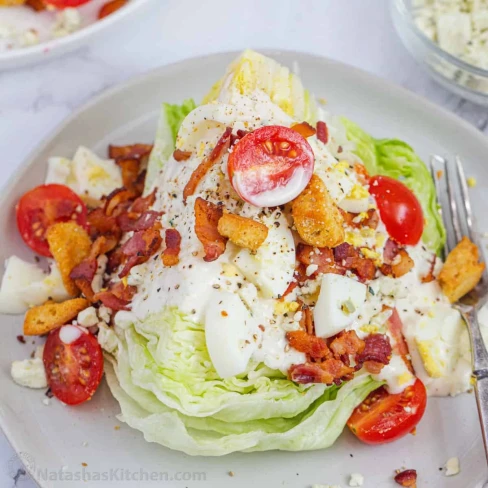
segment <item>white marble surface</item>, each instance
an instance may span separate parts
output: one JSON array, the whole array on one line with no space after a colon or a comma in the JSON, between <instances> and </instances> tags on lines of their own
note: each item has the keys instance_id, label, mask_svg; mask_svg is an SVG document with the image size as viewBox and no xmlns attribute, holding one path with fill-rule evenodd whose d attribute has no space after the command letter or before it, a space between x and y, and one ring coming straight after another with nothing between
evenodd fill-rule
<instances>
[{"instance_id":1,"label":"white marble surface","mask_svg":"<svg viewBox=\"0 0 488 488\"><path fill-rule=\"evenodd\" d=\"M69 114L99 92L132 76L180 59L216 52L241 49L246 47L287 49L312 52L352 64L402 85L457 113L482 130L488 132L488 110L471 104L448 92L433 82L422 72L397 39L390 20L387 0L249 0L242 2L223 0L159 0L144 21L97 44L48 63L16 71L0 72L0 186L4 185L9 177L29 153ZM36 484L27 478L6 439L0 434L0 488L20 487L35 488Z\"/></svg>"}]
</instances>

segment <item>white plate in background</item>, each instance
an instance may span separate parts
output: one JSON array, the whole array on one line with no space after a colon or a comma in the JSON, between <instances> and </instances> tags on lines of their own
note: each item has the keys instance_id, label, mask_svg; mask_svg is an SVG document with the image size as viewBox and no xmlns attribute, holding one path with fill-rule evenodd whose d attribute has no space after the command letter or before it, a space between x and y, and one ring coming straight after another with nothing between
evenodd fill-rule
<instances>
[{"instance_id":1,"label":"white plate in background","mask_svg":"<svg viewBox=\"0 0 488 488\"><path fill-rule=\"evenodd\" d=\"M0 51L0 69L12 69L49 60L86 45L103 40L103 35L108 34L112 31L123 40L122 27L137 29L143 28L143 18L142 14L147 6L152 3L154 8L160 0L131 0L122 8L102 20L95 20L100 6L108 1L92 0L94 1L78 8L83 12L83 18L88 19L90 24L73 33L66 36L42 42L33 46L5 51ZM19 10L28 7L14 7L8 8L0 7L0 24L17 26L19 31L25 30L21 27L30 27L37 28L42 31L46 29L48 22L46 18L51 13L43 12L39 13ZM36 23L36 15L41 16Z\"/></svg>"},{"instance_id":2,"label":"white plate in background","mask_svg":"<svg viewBox=\"0 0 488 488\"><path fill-rule=\"evenodd\" d=\"M328 450L295 453L278 451L230 455L218 458L189 456L144 441L142 434L117 421L118 406L104 383L91 402L77 407L66 407L53 399L50 406L43 405L44 392L19 387L12 382L9 372L11 361L29 356L34 347L30 340L24 346L15 339L22 330L22 318L0 315L2 338L0 345L0 425L30 472L43 488L97 488L113 486L149 486L208 488L281 487L304 488L316 483L347 486L350 473L361 473L365 478L364 488L399 488L393 481L394 470L403 467L417 469L418 487L445 488L481 488L488 478L474 396L465 394L456 398L430 398L425 416L418 428L418 432L392 444L372 447L360 443L346 430L336 444ZM164 101L177 103L190 96L199 101L238 53L226 53L185 61L165 67L105 92L68 119L29 159L2 193L0 223L0 261L14 253L31 260L33 255L23 244L15 225L14 206L21 194L44 181L47 157L54 155L71 157L78 145L83 144L104 155L108 143L152 142L154 136L160 104ZM476 177L479 185L472 190L473 201L482 231L488 230L488 217L485 211L488 205L488 165L484 164L488 153L488 140L479 132L453 115L402 89L357 69L325 59L301 53L268 51L264 53L289 66L297 61L304 85L317 95L326 98L332 111L354 119L367 131L378 137L397 137L409 142L426 161L431 153L446 155L459 154L464 160L468 175ZM448 479L440 469L452 456L460 457L461 473Z\"/></svg>"}]
</instances>

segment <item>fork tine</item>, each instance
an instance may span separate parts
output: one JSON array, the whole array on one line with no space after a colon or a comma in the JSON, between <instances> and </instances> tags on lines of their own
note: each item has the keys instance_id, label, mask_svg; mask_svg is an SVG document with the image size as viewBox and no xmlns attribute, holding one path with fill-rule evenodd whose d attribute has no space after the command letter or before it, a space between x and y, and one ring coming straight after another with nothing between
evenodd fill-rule
<instances>
[{"instance_id":1,"label":"fork tine","mask_svg":"<svg viewBox=\"0 0 488 488\"><path fill-rule=\"evenodd\" d=\"M457 242L455 234L452 226L451 213L452 212L450 202L444 184L447 189L446 170L446 160L438 155L433 155L430 160L431 171L434 182L438 202L441 208L441 214L445 229L446 229L446 240L444 252L444 258L456 246ZM437 175L437 164L441 168Z\"/></svg>"},{"instance_id":2,"label":"fork tine","mask_svg":"<svg viewBox=\"0 0 488 488\"><path fill-rule=\"evenodd\" d=\"M479 248L481 259L485 262L482 244L476 224L475 218L472 209L467 182L466 176L462 162L458 155L455 159L457 169L457 173L461 192L461 196L464 203L464 213L466 218L465 221L467 229L467 234L471 241ZM483 281L488 279L488 274L486 268L485 269L482 277Z\"/></svg>"},{"instance_id":3,"label":"fork tine","mask_svg":"<svg viewBox=\"0 0 488 488\"><path fill-rule=\"evenodd\" d=\"M455 193L457 175L453 171L452 166L446 161L446 172L447 190L449 201L451 213L452 222L455 236L456 243L462 239L463 235L461 228L461 220L456 198L456 191Z\"/></svg>"}]
</instances>

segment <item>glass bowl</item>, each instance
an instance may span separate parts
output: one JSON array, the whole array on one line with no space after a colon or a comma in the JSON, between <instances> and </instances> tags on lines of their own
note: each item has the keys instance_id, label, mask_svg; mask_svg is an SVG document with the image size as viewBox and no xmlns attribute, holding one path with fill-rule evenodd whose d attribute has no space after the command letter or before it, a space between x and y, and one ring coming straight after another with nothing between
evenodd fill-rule
<instances>
[{"instance_id":1,"label":"glass bowl","mask_svg":"<svg viewBox=\"0 0 488 488\"><path fill-rule=\"evenodd\" d=\"M425 35L417 26L414 21L412 0L391 0L390 4L393 22L398 33L406 48L428 73L439 83L449 90L460 96L480 105L488 106L488 70L477 67L462 60L442 49Z\"/></svg>"}]
</instances>

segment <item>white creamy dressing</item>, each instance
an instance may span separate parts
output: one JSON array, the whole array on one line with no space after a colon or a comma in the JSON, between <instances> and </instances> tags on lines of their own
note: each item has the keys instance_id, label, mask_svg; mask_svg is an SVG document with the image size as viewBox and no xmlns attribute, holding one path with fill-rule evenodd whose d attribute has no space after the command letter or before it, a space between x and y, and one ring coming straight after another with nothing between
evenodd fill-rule
<instances>
[{"instance_id":1,"label":"white creamy dressing","mask_svg":"<svg viewBox=\"0 0 488 488\"><path fill-rule=\"evenodd\" d=\"M146 263L132 269L127 282L140 286L133 300L132 312L116 314L116 323L122 327L134 320L142 320L150 314L159 312L165 307L176 307L196 322L204 323L212 306L231 307L236 295L241 302L233 307L242 327L228 332L223 325L221 338L214 335L216 347L229 347L244 363L249 360L262 362L268 367L286 372L292 364L304 362L305 356L289 347L285 337L287 331L298 329L301 315L293 306L297 293L291 293L283 303L275 300L284 292L292 278L295 252L290 225L283 211L263 209L242 202L232 188L226 175L227 156L207 174L201 182L195 195L183 203L182 190L197 166L211 151L227 126L248 130L271 124L291 125L294 121L260 92L251 97L235 96L233 104L210 104L195 109L182 123L176 146L193 154L186 162L177 162L171 156L154 185L158 189L154 209L163 211L162 228L176 228L181 236L180 263L170 268L165 268L158 254ZM453 310L436 282L424 284L420 281L429 271L433 255L420 244L407 249L415 264L414 269L398 280L382 276L369 284L365 302L351 326L363 338L373 332L388 333L386 323L391 312L382 310L384 305L397 309L404 324L404 332L417 376L422 379L431 395L455 394L469 389L469 345L463 340L465 330L457 311ZM255 255L228 242L225 253L216 261L208 263L203 260L204 250L194 231L194 203L197 196L223 205L224 209L266 223L270 233L268 240ZM318 144L315 136L308 139L315 153L315 171L324 181L333 199L338 204L357 192L358 181L354 172L345 169L322 143ZM387 237L385 227L381 222L377 230L346 228L346 241L355 246L371 248L371 259L381 258ZM400 392L415 380L400 357L394 356L391 362L376 378L387 382L388 389L393 393ZM301 291L315 297L320 287L321 277L309 281ZM222 362L220 375L235 374L231 366ZM431 348L421 354L418 350L425 340L430 340ZM443 323L446 316L450 317L450 332L443 331ZM215 322L226 324L225 317L212 316ZM374 200L370 197L365 199L369 208L375 207ZM436 274L442 264L438 262L436 268ZM335 146L334 153L342 152Z\"/></svg>"}]
</instances>

